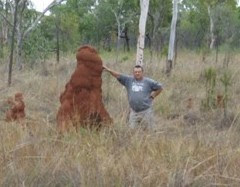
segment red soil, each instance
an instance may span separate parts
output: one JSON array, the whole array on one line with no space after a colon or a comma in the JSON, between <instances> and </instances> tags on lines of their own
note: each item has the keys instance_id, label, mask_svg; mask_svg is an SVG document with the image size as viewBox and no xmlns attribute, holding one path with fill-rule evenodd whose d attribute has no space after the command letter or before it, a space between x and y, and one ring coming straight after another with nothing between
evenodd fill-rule
<instances>
[{"instance_id":1,"label":"red soil","mask_svg":"<svg viewBox=\"0 0 240 187\"><path fill-rule=\"evenodd\" d=\"M15 96L15 98L9 98L7 102L8 102L8 103L11 107L6 113L6 119L4 119L8 122L13 121L19 121L25 118L25 111L24 113L25 105L23 100L23 96L22 93L16 93Z\"/></svg>"},{"instance_id":2,"label":"red soil","mask_svg":"<svg viewBox=\"0 0 240 187\"><path fill-rule=\"evenodd\" d=\"M94 126L98 127L104 124L109 124L112 120L107 112L104 107L102 100L102 92L101 88L102 82L101 76L102 72L102 61L95 49L89 46L84 46L79 48L76 55L77 61L77 65L75 70L72 75L70 80L65 86L65 91L61 94L60 99L61 105L58 111L57 116L57 127L60 132L63 132L69 129L70 125L71 124L75 125L77 129L77 125L85 126L87 125Z\"/></svg>"}]
</instances>

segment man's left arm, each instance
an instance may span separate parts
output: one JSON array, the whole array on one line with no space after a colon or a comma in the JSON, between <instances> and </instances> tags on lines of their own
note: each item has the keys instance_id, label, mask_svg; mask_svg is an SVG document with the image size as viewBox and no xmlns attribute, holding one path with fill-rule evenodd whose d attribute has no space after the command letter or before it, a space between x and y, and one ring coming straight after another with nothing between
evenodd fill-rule
<instances>
[{"instance_id":1,"label":"man's left arm","mask_svg":"<svg viewBox=\"0 0 240 187\"><path fill-rule=\"evenodd\" d=\"M163 88L162 84L160 84L160 83L156 81L152 81L152 86L151 86L153 91L151 92L150 97L153 99L156 97L162 92Z\"/></svg>"},{"instance_id":2,"label":"man's left arm","mask_svg":"<svg viewBox=\"0 0 240 187\"><path fill-rule=\"evenodd\" d=\"M156 97L162 92L163 88L162 87L158 89L159 90L153 91L151 92L150 97L153 99Z\"/></svg>"}]
</instances>

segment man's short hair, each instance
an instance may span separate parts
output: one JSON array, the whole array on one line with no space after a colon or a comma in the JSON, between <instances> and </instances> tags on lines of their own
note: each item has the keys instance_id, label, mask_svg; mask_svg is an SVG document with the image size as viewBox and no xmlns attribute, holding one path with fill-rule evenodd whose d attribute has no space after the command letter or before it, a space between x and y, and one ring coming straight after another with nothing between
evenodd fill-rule
<instances>
[{"instance_id":1,"label":"man's short hair","mask_svg":"<svg viewBox=\"0 0 240 187\"><path fill-rule=\"evenodd\" d=\"M134 68L140 68L142 71L143 73L144 70L142 66L140 65L135 65Z\"/></svg>"}]
</instances>

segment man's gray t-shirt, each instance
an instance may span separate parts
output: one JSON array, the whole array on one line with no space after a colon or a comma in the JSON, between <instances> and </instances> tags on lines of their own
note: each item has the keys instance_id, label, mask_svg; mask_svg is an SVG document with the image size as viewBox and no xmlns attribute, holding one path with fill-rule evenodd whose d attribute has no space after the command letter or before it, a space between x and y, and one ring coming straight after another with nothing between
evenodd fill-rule
<instances>
[{"instance_id":1,"label":"man's gray t-shirt","mask_svg":"<svg viewBox=\"0 0 240 187\"><path fill-rule=\"evenodd\" d=\"M133 76L121 75L120 76L118 79L119 82L126 87L128 95L128 99L130 107L135 111L137 112L145 110L151 107L152 105L152 98L150 98L150 95L152 91L154 91L158 90L162 88L162 84L149 78L145 78L145 77L141 80L136 80Z\"/></svg>"}]
</instances>

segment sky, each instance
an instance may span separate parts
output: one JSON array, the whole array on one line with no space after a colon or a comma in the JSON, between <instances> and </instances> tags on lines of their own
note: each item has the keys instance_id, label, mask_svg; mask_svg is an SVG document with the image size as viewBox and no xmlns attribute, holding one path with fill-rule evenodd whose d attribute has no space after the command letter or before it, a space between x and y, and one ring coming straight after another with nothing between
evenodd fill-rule
<instances>
[{"instance_id":1,"label":"sky","mask_svg":"<svg viewBox=\"0 0 240 187\"><path fill-rule=\"evenodd\" d=\"M42 12L53 0L31 0L33 4L35 9L38 11Z\"/></svg>"}]
</instances>

